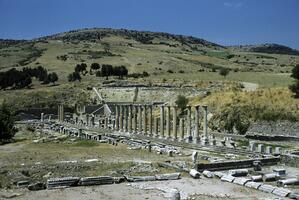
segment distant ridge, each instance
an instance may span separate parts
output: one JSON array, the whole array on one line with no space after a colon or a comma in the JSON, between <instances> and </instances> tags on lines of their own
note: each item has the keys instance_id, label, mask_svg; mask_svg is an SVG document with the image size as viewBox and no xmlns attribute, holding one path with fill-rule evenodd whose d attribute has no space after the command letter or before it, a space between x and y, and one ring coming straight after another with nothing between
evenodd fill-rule
<instances>
[{"instance_id":1,"label":"distant ridge","mask_svg":"<svg viewBox=\"0 0 299 200\"><path fill-rule=\"evenodd\" d=\"M280 54L295 55L299 55L299 51L283 45L271 43L272 44L267 43L266 44L254 45L247 45L231 46L231 48L242 51L251 52L265 53L274 54Z\"/></svg>"}]
</instances>

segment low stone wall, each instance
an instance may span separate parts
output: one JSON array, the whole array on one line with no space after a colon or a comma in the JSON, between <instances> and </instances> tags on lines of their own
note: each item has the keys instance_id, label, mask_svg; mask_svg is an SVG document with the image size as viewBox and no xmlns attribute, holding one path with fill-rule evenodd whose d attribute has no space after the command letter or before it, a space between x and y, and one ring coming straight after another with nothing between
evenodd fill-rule
<instances>
[{"instance_id":1,"label":"low stone wall","mask_svg":"<svg viewBox=\"0 0 299 200\"><path fill-rule=\"evenodd\" d=\"M281 161L287 165L288 166L295 167L299 167L299 157L298 155L290 154L284 154L286 155L281 155Z\"/></svg>"},{"instance_id":2,"label":"low stone wall","mask_svg":"<svg viewBox=\"0 0 299 200\"><path fill-rule=\"evenodd\" d=\"M270 122L262 121L264 122L259 122L253 123L250 127L248 131L248 134L270 135L276 135L281 136L279 135L290 136L295 136L299 137L299 123L297 122L284 121Z\"/></svg>"},{"instance_id":3,"label":"low stone wall","mask_svg":"<svg viewBox=\"0 0 299 200\"><path fill-rule=\"evenodd\" d=\"M254 159L241 160L233 161L228 161L213 163L209 163L203 164L205 163L200 163L196 165L196 169L201 172L205 170L214 171L226 170L233 169L248 168L253 167L253 162L257 160L260 160L263 166L264 165L274 165L280 162L280 157L275 157L273 158Z\"/></svg>"}]
</instances>

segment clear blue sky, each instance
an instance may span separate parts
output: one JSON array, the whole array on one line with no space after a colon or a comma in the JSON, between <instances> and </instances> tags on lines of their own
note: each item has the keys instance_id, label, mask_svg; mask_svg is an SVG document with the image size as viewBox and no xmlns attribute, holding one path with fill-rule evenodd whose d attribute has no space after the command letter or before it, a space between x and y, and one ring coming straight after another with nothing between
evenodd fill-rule
<instances>
[{"instance_id":1,"label":"clear blue sky","mask_svg":"<svg viewBox=\"0 0 299 200\"><path fill-rule=\"evenodd\" d=\"M166 32L195 36L201 38L224 45L252 44L263 43L277 43L286 45L299 50L299 0L79 0L0 0L0 38L8 39L30 39L52 34L80 28L102 27L121 28Z\"/></svg>"}]
</instances>

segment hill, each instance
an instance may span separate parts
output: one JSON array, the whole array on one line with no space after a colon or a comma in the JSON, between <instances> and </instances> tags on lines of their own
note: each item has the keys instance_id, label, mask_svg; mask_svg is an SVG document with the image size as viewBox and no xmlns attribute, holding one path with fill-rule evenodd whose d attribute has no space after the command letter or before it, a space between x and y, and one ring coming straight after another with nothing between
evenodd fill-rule
<instances>
[{"instance_id":1,"label":"hill","mask_svg":"<svg viewBox=\"0 0 299 200\"><path fill-rule=\"evenodd\" d=\"M260 45L249 45L233 46L234 49L237 50L248 52L269 53L270 54L278 54L295 55L299 55L299 51L283 45L275 44L262 44Z\"/></svg>"},{"instance_id":2,"label":"hill","mask_svg":"<svg viewBox=\"0 0 299 200\"><path fill-rule=\"evenodd\" d=\"M292 80L289 76L290 71L299 61L299 56L293 55L265 53L246 51L236 48L226 47L201 39L190 36L177 35L165 33L119 29L107 29L95 28L71 31L43 37L32 40L0 40L0 71L6 71L13 68L21 70L25 67L34 68L41 65L50 72L56 72L59 77L57 84L44 85L34 79L30 89L18 89L0 90L0 101L6 99L20 106L54 106L60 102L72 103L77 100L82 92L86 93L86 89L93 86L102 87L106 80L102 77L95 77L96 72L90 69L91 63L107 64L118 66L122 65L126 66L130 74L147 72L150 76L141 78L126 78L126 81L138 84L157 85L166 84L180 87L186 85L199 88L216 88L220 85L229 85L233 87L241 82L252 82L263 88L288 86ZM88 73L83 76L81 82L69 83L67 76L74 71L74 67L81 63L86 63L88 67ZM226 68L231 71L228 76L224 77L218 74L221 68ZM118 79L114 76L111 80Z\"/></svg>"}]
</instances>

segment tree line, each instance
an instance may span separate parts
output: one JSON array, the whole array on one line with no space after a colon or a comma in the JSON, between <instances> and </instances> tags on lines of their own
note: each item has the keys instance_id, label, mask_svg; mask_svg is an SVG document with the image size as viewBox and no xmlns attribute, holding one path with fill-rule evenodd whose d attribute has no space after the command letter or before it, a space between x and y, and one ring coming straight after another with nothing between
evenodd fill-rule
<instances>
[{"instance_id":1,"label":"tree line","mask_svg":"<svg viewBox=\"0 0 299 200\"><path fill-rule=\"evenodd\" d=\"M46 69L41 66L39 66L35 68L30 68L28 67L24 68L20 71L14 68L4 72L0 72L0 89L12 88L17 89L28 87L32 84L32 78L35 78L43 84L55 83L58 79L58 75L54 72L52 73L48 73Z\"/></svg>"},{"instance_id":2,"label":"tree line","mask_svg":"<svg viewBox=\"0 0 299 200\"><path fill-rule=\"evenodd\" d=\"M109 77L110 76L118 76L119 78L123 78L123 77L128 75L128 69L124 66L123 65L119 66L115 66L108 64L104 64L100 65L99 63L92 63L90 66L90 68L89 73L92 75L94 71L97 77L106 77L107 80ZM81 75L85 76L88 73L87 66L88 68L87 64L83 63L75 65L74 72L73 72L68 75L68 81L70 82L79 81L80 83L81 79Z\"/></svg>"}]
</instances>

